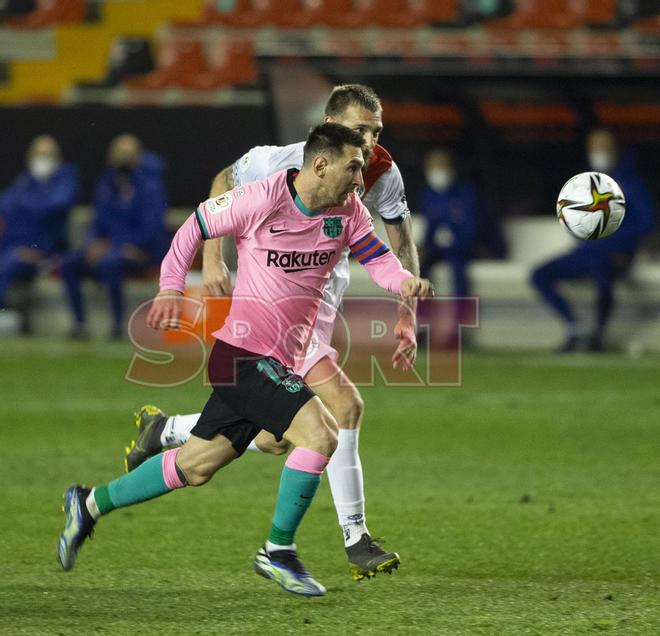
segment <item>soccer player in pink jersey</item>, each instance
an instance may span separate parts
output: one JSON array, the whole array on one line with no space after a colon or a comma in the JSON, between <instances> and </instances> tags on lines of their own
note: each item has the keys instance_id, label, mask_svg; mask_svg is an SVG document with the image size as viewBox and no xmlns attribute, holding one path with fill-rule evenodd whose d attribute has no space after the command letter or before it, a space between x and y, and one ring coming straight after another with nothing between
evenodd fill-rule
<instances>
[{"instance_id":1,"label":"soccer player in pink jersey","mask_svg":"<svg viewBox=\"0 0 660 636\"><path fill-rule=\"evenodd\" d=\"M312 341L306 356L295 369L315 391L339 424L338 445L327 470L331 490L353 578L357 580L391 570L401 561L395 552L383 550L370 534L366 522L363 472L359 452L359 437L364 407L358 390L337 363L338 355L331 342L336 315L349 281L348 250L344 250L324 288L324 302L320 308ZM339 123L359 132L365 139L365 165L362 171L364 184L358 189L363 202L372 214L380 216L384 222L390 245L404 267L415 275L419 275L419 265L401 173L389 153L378 143L383 127L381 102L372 89L359 83L336 86L326 105L326 121ZM304 141L284 146L257 146L216 175L210 196L216 197L235 187L265 178L283 169L298 168L302 165ZM126 465L129 471L153 454L186 441L200 414L167 416L161 409L148 405L137 412L138 439L127 448ZM229 273L222 260L221 239L205 241L203 276L207 293L214 295L230 295L232 290ZM395 332L400 341L392 361L398 366L410 366L416 355L414 300L408 305L402 304ZM286 453L289 446L286 440L277 441L264 429L248 448L274 454Z\"/></svg>"},{"instance_id":2,"label":"soccer player in pink jersey","mask_svg":"<svg viewBox=\"0 0 660 636\"><path fill-rule=\"evenodd\" d=\"M308 573L296 555L295 533L318 488L321 477L337 445L337 423L328 409L292 368L305 353L323 295L323 289L344 248L349 248L380 287L404 297L432 295L431 283L413 276L375 235L370 215L355 193L362 182L364 137L339 124L327 123L313 129L306 143L302 168L280 172L263 181L254 182L202 203L177 232L161 267L160 290L148 314L147 324L154 328L176 327L180 316L186 274L202 241L225 235L235 236L240 263L230 312L223 327L213 334L217 339L208 363L208 376L214 388L186 444L150 458L129 473L105 485L90 489L74 485L65 492L66 525L59 539L58 556L64 570L72 569L84 540L90 536L98 519L113 510L149 500L186 486L199 486L209 481L218 470L240 456L262 428L295 447L284 465L271 530L263 547L256 553L255 571L293 593L311 596L325 595L325 588Z\"/></svg>"}]
</instances>

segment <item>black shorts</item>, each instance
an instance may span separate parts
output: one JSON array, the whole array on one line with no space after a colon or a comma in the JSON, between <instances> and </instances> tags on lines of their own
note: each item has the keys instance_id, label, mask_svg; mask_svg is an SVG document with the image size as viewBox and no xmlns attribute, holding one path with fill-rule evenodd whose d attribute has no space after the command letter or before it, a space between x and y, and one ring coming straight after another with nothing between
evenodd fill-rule
<instances>
[{"instance_id":1,"label":"black shorts","mask_svg":"<svg viewBox=\"0 0 660 636\"><path fill-rule=\"evenodd\" d=\"M210 355L208 365L208 376L214 389L191 433L209 441L219 434L228 438L240 456L261 429L267 430L280 440L301 407L315 395L299 376L274 358L253 353L217 340Z\"/></svg>"}]
</instances>

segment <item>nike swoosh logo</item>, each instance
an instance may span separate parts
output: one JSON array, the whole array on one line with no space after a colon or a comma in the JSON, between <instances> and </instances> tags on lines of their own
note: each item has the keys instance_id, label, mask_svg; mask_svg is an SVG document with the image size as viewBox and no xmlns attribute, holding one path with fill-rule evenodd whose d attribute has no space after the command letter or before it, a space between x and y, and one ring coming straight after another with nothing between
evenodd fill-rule
<instances>
[{"instance_id":1,"label":"nike swoosh logo","mask_svg":"<svg viewBox=\"0 0 660 636\"><path fill-rule=\"evenodd\" d=\"M286 228L278 229L276 229L272 227L271 226L269 230L271 234L278 234L286 231Z\"/></svg>"}]
</instances>

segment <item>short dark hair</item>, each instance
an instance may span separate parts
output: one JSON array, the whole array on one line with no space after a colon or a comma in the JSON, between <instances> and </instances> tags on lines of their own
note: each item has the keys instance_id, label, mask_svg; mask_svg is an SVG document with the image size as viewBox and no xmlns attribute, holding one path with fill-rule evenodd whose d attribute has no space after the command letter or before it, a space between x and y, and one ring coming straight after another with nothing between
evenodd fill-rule
<instances>
[{"instance_id":1,"label":"short dark hair","mask_svg":"<svg viewBox=\"0 0 660 636\"><path fill-rule=\"evenodd\" d=\"M318 125L311 129L304 147L303 164L308 165L312 158L323 152L328 152L334 155L342 154L344 146L349 145L360 148L365 147L365 140L361 134L343 125L331 122Z\"/></svg>"},{"instance_id":2,"label":"short dark hair","mask_svg":"<svg viewBox=\"0 0 660 636\"><path fill-rule=\"evenodd\" d=\"M345 84L335 86L329 98L325 108L325 115L334 117L344 112L346 108L352 105L356 105L361 106L374 113L380 111L382 108L380 100L374 90L367 86L360 84Z\"/></svg>"}]
</instances>

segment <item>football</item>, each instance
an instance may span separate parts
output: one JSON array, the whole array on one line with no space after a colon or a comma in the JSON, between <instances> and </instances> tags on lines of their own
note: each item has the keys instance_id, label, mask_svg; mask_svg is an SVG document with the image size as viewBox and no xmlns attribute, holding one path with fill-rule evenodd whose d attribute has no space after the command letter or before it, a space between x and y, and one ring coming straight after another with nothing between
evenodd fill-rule
<instances>
[{"instance_id":1,"label":"football","mask_svg":"<svg viewBox=\"0 0 660 636\"><path fill-rule=\"evenodd\" d=\"M625 213L625 197L619 185L609 176L603 173L595 172L584 172L574 176L565 183L559 194L556 208L558 219L570 234L574 237L581 240L591 240L600 239L610 235L616 231L622 223Z\"/></svg>"}]
</instances>

